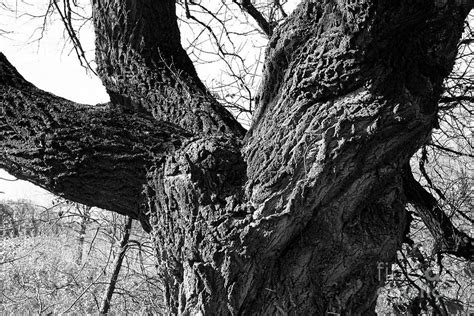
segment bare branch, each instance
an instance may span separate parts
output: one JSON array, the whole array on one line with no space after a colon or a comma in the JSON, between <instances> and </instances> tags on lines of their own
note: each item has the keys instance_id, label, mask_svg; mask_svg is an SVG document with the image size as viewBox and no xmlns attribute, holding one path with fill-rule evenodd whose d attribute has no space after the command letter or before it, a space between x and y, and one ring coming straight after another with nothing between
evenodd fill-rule
<instances>
[{"instance_id":1,"label":"bare branch","mask_svg":"<svg viewBox=\"0 0 474 316\"><path fill-rule=\"evenodd\" d=\"M444 103L459 102L464 101L474 103L474 96L462 95L458 96L442 96L439 102Z\"/></svg>"},{"instance_id":2,"label":"bare branch","mask_svg":"<svg viewBox=\"0 0 474 316\"><path fill-rule=\"evenodd\" d=\"M281 3L280 0L274 0L273 4L274 4L275 7L279 10L282 15L283 18L286 18L288 16Z\"/></svg>"},{"instance_id":3,"label":"bare branch","mask_svg":"<svg viewBox=\"0 0 474 316\"><path fill-rule=\"evenodd\" d=\"M450 148L444 147L446 146L441 146L432 142L431 142L426 145L431 146L443 151L447 152L460 156L462 156L474 158L474 155L472 154L464 153Z\"/></svg>"},{"instance_id":4,"label":"bare branch","mask_svg":"<svg viewBox=\"0 0 474 316\"><path fill-rule=\"evenodd\" d=\"M58 4L58 0L51 0L54 6L59 14L62 21L69 37L72 42L74 50L81 65L92 72L93 74L97 75L97 74L87 59L83 48L76 31L73 26L72 19L72 11L71 7L70 0L63 0L63 8L60 8Z\"/></svg>"},{"instance_id":5,"label":"bare branch","mask_svg":"<svg viewBox=\"0 0 474 316\"><path fill-rule=\"evenodd\" d=\"M233 2L237 4L240 8L251 16L257 23L262 31L269 37L271 37L273 33L274 25L268 22L261 12L257 10L255 6L252 4L251 0L233 0Z\"/></svg>"},{"instance_id":6,"label":"bare branch","mask_svg":"<svg viewBox=\"0 0 474 316\"><path fill-rule=\"evenodd\" d=\"M0 176L0 180L4 181L8 181L13 182L20 180L18 179L9 179L1 177Z\"/></svg>"},{"instance_id":7,"label":"bare branch","mask_svg":"<svg viewBox=\"0 0 474 316\"><path fill-rule=\"evenodd\" d=\"M417 213L422 219L436 241L436 251L438 252L451 254L471 260L473 260L474 252L474 239L454 227L447 215L441 210L436 199L419 184L413 177L410 166L408 164L404 166L403 175L403 185L404 191L409 203L413 204L417 211Z\"/></svg>"}]
</instances>

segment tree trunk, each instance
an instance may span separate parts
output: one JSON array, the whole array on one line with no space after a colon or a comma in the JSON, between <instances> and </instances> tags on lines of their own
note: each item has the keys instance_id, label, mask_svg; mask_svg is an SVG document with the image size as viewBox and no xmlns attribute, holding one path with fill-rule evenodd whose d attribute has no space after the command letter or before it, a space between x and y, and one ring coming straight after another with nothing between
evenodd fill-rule
<instances>
[{"instance_id":1,"label":"tree trunk","mask_svg":"<svg viewBox=\"0 0 474 316\"><path fill-rule=\"evenodd\" d=\"M79 216L79 225L77 245L77 251L76 262L78 265L82 264L83 257L83 253L88 224L91 219L91 207L89 206L81 205L76 203L74 206L76 214L75 215Z\"/></svg>"},{"instance_id":2,"label":"tree trunk","mask_svg":"<svg viewBox=\"0 0 474 316\"><path fill-rule=\"evenodd\" d=\"M99 312L102 315L106 315L110 309L112 297L114 293L122 265L123 260L128 247L128 243L131 231L133 219L128 217L126 223L124 227L124 232L122 238L120 242L119 248L114 260L113 264L113 268L110 279L103 297L101 305Z\"/></svg>"},{"instance_id":3,"label":"tree trunk","mask_svg":"<svg viewBox=\"0 0 474 316\"><path fill-rule=\"evenodd\" d=\"M81 217L79 224L79 230L78 232L79 236L77 242L77 249L76 264L80 266L82 264L84 247L85 241L86 232L88 219L85 217Z\"/></svg>"},{"instance_id":4,"label":"tree trunk","mask_svg":"<svg viewBox=\"0 0 474 316\"><path fill-rule=\"evenodd\" d=\"M416 150L429 139L431 130L436 125L437 105L443 80L451 70L468 7L448 1L304 1L286 21L274 31L268 47L258 111L251 128L243 138L244 130L226 110L214 100L197 77L193 66L180 44L173 0L155 1L95 0L93 4L96 33L98 72L111 96L111 104L97 107L78 105L40 91L26 82L0 54L2 109L0 120L3 150L0 165L19 178L26 178L52 191L80 202L117 211L143 221L154 237L161 276L165 285L166 306L171 314L262 314L323 315L328 312L350 315L374 315L379 262L389 263L394 260L409 224L404 206L411 195L405 192L402 170ZM432 222L441 219L427 211L426 218ZM458 234L448 225L432 225Z\"/></svg>"}]
</instances>

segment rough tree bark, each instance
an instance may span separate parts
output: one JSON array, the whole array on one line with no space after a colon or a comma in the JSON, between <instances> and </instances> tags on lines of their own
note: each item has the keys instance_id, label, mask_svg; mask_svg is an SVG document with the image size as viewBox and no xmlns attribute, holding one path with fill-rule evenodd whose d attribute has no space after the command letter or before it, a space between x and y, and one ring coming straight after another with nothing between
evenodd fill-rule
<instances>
[{"instance_id":1,"label":"rough tree bark","mask_svg":"<svg viewBox=\"0 0 474 316\"><path fill-rule=\"evenodd\" d=\"M472 257L472 239L452 227L446 220L412 181L405 166L415 151L430 138L430 130L436 126L437 104L444 78L451 72L464 19L472 5L465 1L364 0L350 1L303 1L288 20L274 30L267 49L263 83L258 102L260 108L248 133L205 89L180 43L174 0L93 0L93 6L99 74L111 97L111 104L94 106L78 105L32 87L0 54L1 145L0 166L19 178L27 179L69 199L119 212L140 220L153 234L170 314L323 314L330 311L348 315L373 314L378 285L376 262L393 260L409 225L405 203L415 203L438 239L449 238L440 249L468 258Z\"/></svg>"}]
</instances>

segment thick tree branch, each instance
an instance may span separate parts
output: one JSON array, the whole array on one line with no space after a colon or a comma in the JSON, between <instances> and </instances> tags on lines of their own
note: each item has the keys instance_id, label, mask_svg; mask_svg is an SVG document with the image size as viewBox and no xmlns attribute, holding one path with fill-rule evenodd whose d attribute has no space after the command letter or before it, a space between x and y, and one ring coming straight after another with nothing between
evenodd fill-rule
<instances>
[{"instance_id":1,"label":"thick tree branch","mask_svg":"<svg viewBox=\"0 0 474 316\"><path fill-rule=\"evenodd\" d=\"M413 204L417 211L417 213L421 218L433 236L436 242L436 251L443 253L447 253L462 257L468 260L474 260L474 239L457 229L452 223L450 219L440 208L436 199L415 180L412 174L409 164L406 164L403 171L403 189L409 203Z\"/></svg>"},{"instance_id":2,"label":"thick tree branch","mask_svg":"<svg viewBox=\"0 0 474 316\"><path fill-rule=\"evenodd\" d=\"M379 196L370 190L389 180L426 140L436 121L436 109L444 78L451 72L466 12L456 7L448 6L441 8L419 3L382 1L375 6L342 4L336 1L327 3L306 1L299 6L282 26L278 28L269 43L257 113L248 135L245 150L248 167L247 192L255 204L260 204L262 219L279 210L286 214L295 203L303 203L306 214L299 214L301 225L324 205L332 203L357 186L362 200L354 201L354 205L338 209L342 216L352 216L343 212L373 203ZM295 185L308 194L296 194ZM285 226L285 236L291 236L290 230ZM295 225L295 235L302 226Z\"/></svg>"},{"instance_id":3,"label":"thick tree branch","mask_svg":"<svg viewBox=\"0 0 474 316\"><path fill-rule=\"evenodd\" d=\"M129 1L123 0L94 0L93 5L93 16L96 33L96 59L99 74L113 102L127 108L150 113L157 119L173 123L194 133L226 133L241 137L245 131L229 112L214 99L199 79L192 63L180 43L180 36L175 13L175 0L158 1L150 0Z\"/></svg>"},{"instance_id":4,"label":"thick tree branch","mask_svg":"<svg viewBox=\"0 0 474 316\"><path fill-rule=\"evenodd\" d=\"M0 166L18 178L30 181L52 192L81 203L96 206L132 216L134 218L144 220L144 215L140 213L142 185L146 182L146 168L180 145L183 139L189 135L181 129L165 122L158 122L147 115L121 112L111 105L92 106L77 104L38 89L24 79L8 61L4 55L0 53L0 145L2 149L0 153Z\"/></svg>"}]
</instances>

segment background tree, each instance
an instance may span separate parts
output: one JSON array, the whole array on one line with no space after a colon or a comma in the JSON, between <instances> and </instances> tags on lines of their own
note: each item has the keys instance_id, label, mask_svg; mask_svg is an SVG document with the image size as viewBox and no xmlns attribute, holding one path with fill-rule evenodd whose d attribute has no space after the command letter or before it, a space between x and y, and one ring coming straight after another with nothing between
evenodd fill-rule
<instances>
[{"instance_id":1,"label":"background tree","mask_svg":"<svg viewBox=\"0 0 474 316\"><path fill-rule=\"evenodd\" d=\"M35 205L29 201L25 200L20 200L16 201L4 201L0 202L0 236L7 238L13 238L26 235L33 237L37 235L40 231L44 222L48 220L48 209Z\"/></svg>"},{"instance_id":2,"label":"background tree","mask_svg":"<svg viewBox=\"0 0 474 316\"><path fill-rule=\"evenodd\" d=\"M103 297L108 299L108 312L142 313L159 313L163 311L161 285L156 275L154 252L146 234L137 222L128 230L128 234L123 234L122 230L128 221L122 216L76 204L60 202L47 211L22 201L37 213L44 214L43 219L38 226L38 235L27 234L23 232L17 236L2 235L0 241L2 245L0 263L1 292L0 309L5 314L23 314L28 312L45 313L98 313L103 303ZM128 235L128 242L124 248L116 242L123 239L122 235ZM81 262L78 262L77 249L81 244L84 249ZM88 218L85 233L81 228L84 216L87 209ZM116 258L122 258L118 265ZM10 203L15 207L18 203Z\"/></svg>"},{"instance_id":3,"label":"background tree","mask_svg":"<svg viewBox=\"0 0 474 316\"><path fill-rule=\"evenodd\" d=\"M100 206L139 219L154 237L167 307L172 313L322 313L328 312L373 314L377 285L377 261L393 262L410 223L404 204L411 202L438 243L437 251L472 258L472 239L454 227L434 198L414 179L408 164L411 156L430 139L432 128L439 126L437 113L444 80L451 71L470 3L462 1L390 1L326 2L305 1L278 27L269 29L274 24L245 2L239 4L271 36L267 49L261 87L255 99L258 109L247 133L201 83L190 59L181 46L174 1L93 1L93 18L96 31L96 68L111 98L110 104L91 106L76 104L39 90L24 80L2 54L0 61L2 108L0 119L3 151L0 157L0 165L18 177L25 178L66 197L88 204Z\"/></svg>"}]
</instances>

